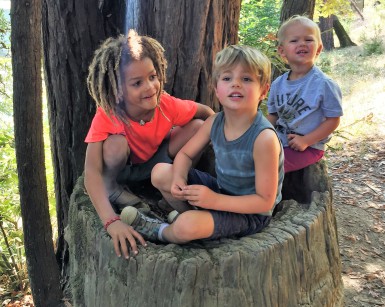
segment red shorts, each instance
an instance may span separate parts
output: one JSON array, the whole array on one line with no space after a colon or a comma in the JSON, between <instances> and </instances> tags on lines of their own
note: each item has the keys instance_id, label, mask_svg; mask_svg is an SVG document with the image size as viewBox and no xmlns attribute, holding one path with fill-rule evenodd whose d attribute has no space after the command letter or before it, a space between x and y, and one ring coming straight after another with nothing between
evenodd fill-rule
<instances>
[{"instance_id":1,"label":"red shorts","mask_svg":"<svg viewBox=\"0 0 385 307\"><path fill-rule=\"evenodd\" d=\"M284 169L285 173L295 171L306 167L319 161L324 155L324 151L309 147L304 151L296 151L288 147L284 147Z\"/></svg>"}]
</instances>

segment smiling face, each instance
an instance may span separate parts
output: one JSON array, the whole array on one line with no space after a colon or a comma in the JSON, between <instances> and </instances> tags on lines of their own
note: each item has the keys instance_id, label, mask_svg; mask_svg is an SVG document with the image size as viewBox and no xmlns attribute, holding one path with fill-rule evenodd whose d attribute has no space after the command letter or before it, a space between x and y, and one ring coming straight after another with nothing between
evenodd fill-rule
<instances>
[{"instance_id":1,"label":"smiling face","mask_svg":"<svg viewBox=\"0 0 385 307\"><path fill-rule=\"evenodd\" d=\"M131 116L136 117L156 108L158 101L158 96L160 89L160 83L152 61L149 57L143 59L134 61L124 67L122 75L123 98L124 100L126 112Z\"/></svg>"},{"instance_id":2,"label":"smiling face","mask_svg":"<svg viewBox=\"0 0 385 307\"><path fill-rule=\"evenodd\" d=\"M286 27L283 34L283 38L278 48L279 54L288 62L290 66L303 66L309 68L309 69L313 66L316 59L322 50L322 43L319 39L315 28L300 22L296 22L291 24Z\"/></svg>"},{"instance_id":3,"label":"smiling face","mask_svg":"<svg viewBox=\"0 0 385 307\"><path fill-rule=\"evenodd\" d=\"M261 86L260 81L260 77L240 63L237 63L232 66L219 73L218 79L215 90L217 96L222 106L229 109L236 110L256 110L260 101L265 98L270 85Z\"/></svg>"}]
</instances>

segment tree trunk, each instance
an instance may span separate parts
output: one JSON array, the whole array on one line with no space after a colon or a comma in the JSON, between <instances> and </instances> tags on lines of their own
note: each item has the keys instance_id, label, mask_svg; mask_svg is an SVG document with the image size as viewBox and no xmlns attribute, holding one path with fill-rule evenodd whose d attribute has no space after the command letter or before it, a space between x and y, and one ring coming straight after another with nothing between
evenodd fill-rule
<instances>
[{"instance_id":1,"label":"tree trunk","mask_svg":"<svg viewBox=\"0 0 385 307\"><path fill-rule=\"evenodd\" d=\"M355 4L360 11L362 12L364 8L365 5L364 4L365 1L363 0L351 0L351 2L355 2Z\"/></svg>"},{"instance_id":2,"label":"tree trunk","mask_svg":"<svg viewBox=\"0 0 385 307\"><path fill-rule=\"evenodd\" d=\"M320 17L320 21L319 25L321 32L321 37L324 49L328 51L333 50L334 48L333 24L333 16L332 16L325 17Z\"/></svg>"},{"instance_id":3,"label":"tree trunk","mask_svg":"<svg viewBox=\"0 0 385 307\"><path fill-rule=\"evenodd\" d=\"M11 36L13 80L13 96L15 140L21 210L21 214L23 222L24 244L27 260L28 272L35 306L59 306L62 298L62 293L60 288L59 271L55 258L48 205L45 170L42 117L42 90L41 67L41 0L21 0L11 2L11 21L12 31Z\"/></svg>"},{"instance_id":4,"label":"tree trunk","mask_svg":"<svg viewBox=\"0 0 385 307\"><path fill-rule=\"evenodd\" d=\"M88 197L84 193L83 178L80 177L71 198L69 225L66 232L66 238L69 242L71 262L70 275L73 302L74 306L119 306L220 307L225 306L260 307L296 307L301 306L324 307L343 307L343 286L341 276L341 265L335 216L332 202L330 182L325 161L321 161L298 172L293 172L284 182L284 199L292 199L281 202L277 211L270 224L262 232L238 239L232 238L210 241L196 241L185 245L149 243L147 248L141 248L138 255L127 260L117 257L113 252L112 241L105 231L101 222Z\"/></svg>"},{"instance_id":5,"label":"tree trunk","mask_svg":"<svg viewBox=\"0 0 385 307\"><path fill-rule=\"evenodd\" d=\"M88 67L94 51L103 40L110 36L117 35L124 19L121 12L125 10L124 1L114 1L106 2L93 0L59 1L43 0L43 16L42 23L43 35L45 76L50 127L52 160L54 168L54 176L56 199L58 232L57 257L63 276L66 276L65 267L68 256L67 244L64 240L64 229L68 221L68 205L74 184L83 171L86 145L84 140L95 111L95 105L88 93L86 85L86 79L88 72Z\"/></svg>"},{"instance_id":6,"label":"tree trunk","mask_svg":"<svg viewBox=\"0 0 385 307\"><path fill-rule=\"evenodd\" d=\"M315 6L315 0L302 0L300 1L296 0L284 0L281 9L281 13L280 18L281 22L282 22L286 20L290 17L294 15L305 15L311 19L313 19Z\"/></svg>"},{"instance_id":7,"label":"tree trunk","mask_svg":"<svg viewBox=\"0 0 385 307\"><path fill-rule=\"evenodd\" d=\"M342 25L339 20L337 16L333 15L333 27L338 38L340 43L340 47L342 48L346 47L355 46L357 45L352 41Z\"/></svg>"},{"instance_id":8,"label":"tree trunk","mask_svg":"<svg viewBox=\"0 0 385 307\"><path fill-rule=\"evenodd\" d=\"M63 238L64 229L68 221L69 199L76 181L83 171L86 146L84 140L95 111L95 104L87 93L86 82L87 70L94 51L102 41L108 37L127 32L127 28L134 28L141 34L147 34L159 40L165 48L169 64L167 75L168 79L165 89L171 94L181 98L188 98L218 108L211 83L211 73L212 61L216 52L226 44L233 44L237 42L238 21L241 0L228 1L224 0L211 1L207 0L192 1L188 0L149 0L145 1L103 0L50 1L43 0L43 29L44 59L51 137L51 142L55 176L55 185L59 236L57 256L63 270L68 256L67 246Z\"/></svg>"},{"instance_id":9,"label":"tree trunk","mask_svg":"<svg viewBox=\"0 0 385 307\"><path fill-rule=\"evenodd\" d=\"M365 19L362 13L364 5L364 2L360 3L359 1L351 0L350 1L350 3L353 10L359 15L362 20L364 20Z\"/></svg>"}]
</instances>

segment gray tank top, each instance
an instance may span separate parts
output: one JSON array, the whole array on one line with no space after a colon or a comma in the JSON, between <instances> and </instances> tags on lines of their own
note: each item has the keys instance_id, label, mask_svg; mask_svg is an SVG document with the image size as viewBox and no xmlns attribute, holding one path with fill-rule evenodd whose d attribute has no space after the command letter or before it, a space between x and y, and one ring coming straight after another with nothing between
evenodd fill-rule
<instances>
[{"instance_id":1,"label":"gray tank top","mask_svg":"<svg viewBox=\"0 0 385 307\"><path fill-rule=\"evenodd\" d=\"M231 141L226 140L224 134L224 112L219 112L213 123L210 135L215 154L215 166L217 177L217 181L221 189L232 195L248 195L256 193L255 186L255 169L253 155L253 148L255 140L263 129L271 129L275 131L273 127L267 119L263 116L262 111L259 110L253 123L247 131L239 138ZM274 206L282 200L281 191L284 175L283 163L284 157L281 144L281 150L279 160L279 178L276 199ZM264 215L271 215L274 208L271 211L262 213Z\"/></svg>"}]
</instances>

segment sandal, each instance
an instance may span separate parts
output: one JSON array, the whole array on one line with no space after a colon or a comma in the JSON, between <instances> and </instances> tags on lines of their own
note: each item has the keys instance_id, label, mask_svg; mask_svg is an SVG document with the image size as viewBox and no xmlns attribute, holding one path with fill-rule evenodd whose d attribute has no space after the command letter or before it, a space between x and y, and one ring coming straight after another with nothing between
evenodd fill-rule
<instances>
[{"instance_id":1,"label":"sandal","mask_svg":"<svg viewBox=\"0 0 385 307\"><path fill-rule=\"evenodd\" d=\"M109 196L109 200L113 206L116 211L121 212L124 208L128 206L132 206L136 208L140 211L144 213L149 213L150 209L149 205L143 202L139 197L132 193L132 191L126 186L120 186Z\"/></svg>"}]
</instances>

